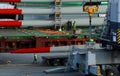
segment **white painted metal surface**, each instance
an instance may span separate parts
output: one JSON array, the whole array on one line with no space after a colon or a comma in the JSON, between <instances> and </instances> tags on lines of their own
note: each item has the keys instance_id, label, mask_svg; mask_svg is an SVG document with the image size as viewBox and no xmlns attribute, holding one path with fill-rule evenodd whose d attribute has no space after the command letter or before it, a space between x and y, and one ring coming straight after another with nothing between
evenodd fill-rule
<instances>
[{"instance_id":1,"label":"white painted metal surface","mask_svg":"<svg viewBox=\"0 0 120 76\"><path fill-rule=\"evenodd\" d=\"M53 47L55 46L51 47L50 48L50 52L68 52L70 50L70 46L63 46L55 47L57 46Z\"/></svg>"},{"instance_id":2,"label":"white painted metal surface","mask_svg":"<svg viewBox=\"0 0 120 76\"><path fill-rule=\"evenodd\" d=\"M95 57L96 63L94 64L116 64L120 63L119 58L120 60L120 55L118 54L120 54L119 50L113 51L108 51L104 49L94 49L89 51L91 52L90 55L92 53L93 54L97 57ZM89 50L85 49L79 49L77 53L80 55L87 54L88 54ZM76 56L76 55L75 54L75 56ZM92 57L91 56L91 58L92 58ZM91 63L91 62L90 61L90 63Z\"/></svg>"},{"instance_id":3,"label":"white painted metal surface","mask_svg":"<svg viewBox=\"0 0 120 76\"><path fill-rule=\"evenodd\" d=\"M61 9L61 10L63 14L66 13L72 13L70 14L74 13L72 14L77 13L79 14L80 13L85 13L87 12L83 12L83 7L64 7L62 8ZM102 5L104 6L99 6L98 12L101 13L105 13L107 9L107 5Z\"/></svg>"},{"instance_id":4,"label":"white painted metal surface","mask_svg":"<svg viewBox=\"0 0 120 76\"><path fill-rule=\"evenodd\" d=\"M48 20L49 21L45 20L23 20L22 23L22 27L26 27L30 26L37 27L41 27L52 26L54 23L54 21Z\"/></svg>"},{"instance_id":5,"label":"white painted metal surface","mask_svg":"<svg viewBox=\"0 0 120 76\"><path fill-rule=\"evenodd\" d=\"M120 22L120 0L117 0L118 2L117 6L118 5L119 6L117 11L118 13L118 22Z\"/></svg>"},{"instance_id":6,"label":"white painted metal surface","mask_svg":"<svg viewBox=\"0 0 120 76\"><path fill-rule=\"evenodd\" d=\"M39 8L22 8L22 14L51 14L55 12L51 9L45 8L47 9Z\"/></svg>"},{"instance_id":7,"label":"white painted metal surface","mask_svg":"<svg viewBox=\"0 0 120 76\"><path fill-rule=\"evenodd\" d=\"M55 10L51 8L19 8L22 9L22 13L25 14L50 14L54 13ZM83 7L82 6L78 7L79 6L75 7L62 7L61 10L62 14L76 14L85 13L87 12L83 12ZM99 6L98 13L106 13L107 7L107 5L102 5L104 6Z\"/></svg>"},{"instance_id":8,"label":"white painted metal surface","mask_svg":"<svg viewBox=\"0 0 120 76\"><path fill-rule=\"evenodd\" d=\"M26 27L31 26L36 27L40 27L53 26L54 25L54 21L50 20L22 20L22 27ZM76 26L89 26L89 18L83 18L81 19L70 19L71 22L72 20L72 22L76 21ZM102 25L102 24L104 20L104 18L92 18L92 26L97 26ZM65 25L69 19L62 19L61 23L62 21L62 25Z\"/></svg>"},{"instance_id":9,"label":"white painted metal surface","mask_svg":"<svg viewBox=\"0 0 120 76\"><path fill-rule=\"evenodd\" d=\"M55 52L69 52L72 48L72 46L51 46L50 49L50 53ZM76 47L80 49L87 49L86 46L87 45L74 45L74 47ZM99 45L100 44L96 44L95 46L97 49L101 49ZM92 62L91 64L93 64ZM95 62L95 61L94 60L94 62Z\"/></svg>"},{"instance_id":10,"label":"white painted metal surface","mask_svg":"<svg viewBox=\"0 0 120 76\"><path fill-rule=\"evenodd\" d=\"M108 10L110 17L110 21L115 22L120 22L120 7L119 3L120 5L120 0L109 0L109 10Z\"/></svg>"},{"instance_id":11,"label":"white painted metal surface","mask_svg":"<svg viewBox=\"0 0 120 76\"><path fill-rule=\"evenodd\" d=\"M104 49L97 49L99 48L93 49L83 49L73 48L72 50L72 54L69 56L72 56L71 61L72 62L68 62L72 64L71 65L70 67L74 69L75 68L76 68L85 73L85 74L89 74L88 70L90 69L89 66L91 66L99 64L100 66L100 64L105 65L115 64L119 64L120 63L119 59L120 61L120 54L119 56L120 52L119 50L109 51L108 51ZM75 66L78 64L79 64L79 67ZM98 72L100 70L98 67ZM98 74L100 74L99 72Z\"/></svg>"},{"instance_id":12,"label":"white painted metal surface","mask_svg":"<svg viewBox=\"0 0 120 76\"><path fill-rule=\"evenodd\" d=\"M89 26L89 18L82 18L78 19L70 19L71 21L75 21L76 22L76 26ZM92 26L95 26L102 25L102 24L104 20L104 18L92 18ZM64 20L63 18L62 20L62 24L65 24L68 20L69 19Z\"/></svg>"},{"instance_id":13,"label":"white painted metal surface","mask_svg":"<svg viewBox=\"0 0 120 76\"><path fill-rule=\"evenodd\" d=\"M21 0L21 2L52 2L56 0L54 0ZM88 0L62 0L64 2L66 2L75 1L73 2L78 1L90 1ZM94 1L108 1L106 0L91 0Z\"/></svg>"}]
</instances>

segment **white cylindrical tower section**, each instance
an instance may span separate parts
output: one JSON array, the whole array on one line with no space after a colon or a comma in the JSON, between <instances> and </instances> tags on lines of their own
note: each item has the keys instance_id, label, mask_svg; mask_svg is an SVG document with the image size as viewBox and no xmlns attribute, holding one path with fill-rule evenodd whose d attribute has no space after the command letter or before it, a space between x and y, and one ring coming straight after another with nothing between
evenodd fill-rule
<instances>
[{"instance_id":1,"label":"white cylindrical tower section","mask_svg":"<svg viewBox=\"0 0 120 76\"><path fill-rule=\"evenodd\" d=\"M25 27L31 26L36 27L42 27L53 26L54 25L54 21L52 20L22 20L21 23L22 21L22 25L20 26ZM76 26L89 26L89 19L87 18L83 18L81 19L70 19L72 22L75 21L76 21ZM104 20L104 18L92 18L92 26L98 26L102 24ZM66 24L69 19L63 19L61 21L62 25L66 25Z\"/></svg>"},{"instance_id":2,"label":"white cylindrical tower section","mask_svg":"<svg viewBox=\"0 0 120 76\"><path fill-rule=\"evenodd\" d=\"M54 0L19 0L22 2L52 2L56 0ZM79 1L77 2L82 1L87 1L87 2L91 0L63 0L61 1L66 2L71 2L69 1L73 2L71 1L75 2L73 1ZM92 0L93 1L108 1L106 0Z\"/></svg>"},{"instance_id":3,"label":"white cylindrical tower section","mask_svg":"<svg viewBox=\"0 0 120 76\"><path fill-rule=\"evenodd\" d=\"M18 8L22 10L22 14L53 14L54 13L54 9L50 8ZM76 6L77 7L62 7L61 10L62 14L76 14L85 13L87 12L83 12L83 8L81 5L80 7ZM107 6L105 5L103 6L99 6L98 13L105 13L107 9ZM74 9L73 10L73 11L70 10ZM36 11L37 11L37 12L36 13Z\"/></svg>"}]
</instances>

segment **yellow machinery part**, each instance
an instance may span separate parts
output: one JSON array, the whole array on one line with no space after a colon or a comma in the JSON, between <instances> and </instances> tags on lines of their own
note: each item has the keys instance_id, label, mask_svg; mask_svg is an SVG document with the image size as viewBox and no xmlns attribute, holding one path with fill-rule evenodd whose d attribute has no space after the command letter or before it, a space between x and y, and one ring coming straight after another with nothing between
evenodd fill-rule
<instances>
[{"instance_id":1,"label":"yellow machinery part","mask_svg":"<svg viewBox=\"0 0 120 76\"><path fill-rule=\"evenodd\" d=\"M120 29L118 29L117 32L117 44L120 44Z\"/></svg>"},{"instance_id":2,"label":"yellow machinery part","mask_svg":"<svg viewBox=\"0 0 120 76\"><path fill-rule=\"evenodd\" d=\"M62 0L56 0L57 4L58 3Z\"/></svg>"},{"instance_id":3,"label":"yellow machinery part","mask_svg":"<svg viewBox=\"0 0 120 76\"><path fill-rule=\"evenodd\" d=\"M83 10L89 13L89 16L92 16L92 14L98 11L98 7L96 6L86 6L82 9L85 9Z\"/></svg>"}]
</instances>

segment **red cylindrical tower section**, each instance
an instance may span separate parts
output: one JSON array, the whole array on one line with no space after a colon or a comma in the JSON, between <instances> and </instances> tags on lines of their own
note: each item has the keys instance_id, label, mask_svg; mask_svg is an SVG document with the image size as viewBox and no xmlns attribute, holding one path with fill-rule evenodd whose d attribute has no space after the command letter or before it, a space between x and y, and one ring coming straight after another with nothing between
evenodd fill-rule
<instances>
[{"instance_id":1,"label":"red cylindrical tower section","mask_svg":"<svg viewBox=\"0 0 120 76\"><path fill-rule=\"evenodd\" d=\"M26 48L22 49L12 50L9 52L14 53L53 53L58 52L56 53L61 52L68 52L70 47L71 46L59 46L57 47L48 47L34 48Z\"/></svg>"},{"instance_id":2,"label":"red cylindrical tower section","mask_svg":"<svg viewBox=\"0 0 120 76\"><path fill-rule=\"evenodd\" d=\"M0 21L0 27L20 27L22 24L22 22L17 20L12 20L14 21Z\"/></svg>"},{"instance_id":3,"label":"red cylindrical tower section","mask_svg":"<svg viewBox=\"0 0 120 76\"><path fill-rule=\"evenodd\" d=\"M40 48L27 48L15 50L11 50L11 53L49 53L50 51L50 47L44 47Z\"/></svg>"},{"instance_id":4,"label":"red cylindrical tower section","mask_svg":"<svg viewBox=\"0 0 120 76\"><path fill-rule=\"evenodd\" d=\"M21 2L21 0L0 0L0 2Z\"/></svg>"},{"instance_id":5,"label":"red cylindrical tower section","mask_svg":"<svg viewBox=\"0 0 120 76\"><path fill-rule=\"evenodd\" d=\"M22 14L22 10L20 9L0 9L0 14Z\"/></svg>"}]
</instances>

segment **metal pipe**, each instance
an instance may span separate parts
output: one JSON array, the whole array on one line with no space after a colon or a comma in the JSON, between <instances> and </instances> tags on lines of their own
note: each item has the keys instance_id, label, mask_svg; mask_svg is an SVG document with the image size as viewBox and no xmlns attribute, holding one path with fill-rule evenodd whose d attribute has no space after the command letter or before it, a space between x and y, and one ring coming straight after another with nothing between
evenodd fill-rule
<instances>
[{"instance_id":1,"label":"metal pipe","mask_svg":"<svg viewBox=\"0 0 120 76\"><path fill-rule=\"evenodd\" d=\"M23 53L51 53L64 52L69 52L69 50L71 46L57 46L53 47L48 47L34 48L27 48L15 50L11 50L10 52L15 54L16 52L16 54ZM81 48L81 49L85 47L84 45L75 45L75 47L77 47Z\"/></svg>"},{"instance_id":2,"label":"metal pipe","mask_svg":"<svg viewBox=\"0 0 120 76\"><path fill-rule=\"evenodd\" d=\"M50 8L19 8L17 9L0 9L0 14L53 14L54 13L54 9ZM83 12L82 7L62 7L61 10L62 14L76 14L85 13L87 12ZM103 6L99 6L98 14L99 13L106 13L107 7L107 5ZM74 11L71 11L72 10ZM37 11L37 12L36 13L36 11Z\"/></svg>"},{"instance_id":3,"label":"metal pipe","mask_svg":"<svg viewBox=\"0 0 120 76\"><path fill-rule=\"evenodd\" d=\"M92 20L91 22L92 17L89 13L89 39L92 39L92 23L91 25ZM92 7L92 1L90 0L90 6L88 7Z\"/></svg>"},{"instance_id":4,"label":"metal pipe","mask_svg":"<svg viewBox=\"0 0 120 76\"><path fill-rule=\"evenodd\" d=\"M15 20L17 21L13 20L6 20L8 19L0 21L0 26L7 27L14 27L12 26L17 27L27 27L31 26L36 27L42 27L53 26L55 22L52 20L20 20L22 21ZM70 19L70 21L74 22L75 21L76 22L76 26L89 26L89 18L84 18L80 19L76 18L78 19ZM92 26L97 26L102 25L102 24L104 20L104 18L92 18ZM66 24L69 19L62 19L61 23L63 24L61 25L66 25Z\"/></svg>"},{"instance_id":5,"label":"metal pipe","mask_svg":"<svg viewBox=\"0 0 120 76\"><path fill-rule=\"evenodd\" d=\"M54 2L54 0L0 0L0 2ZM79 2L84 0L82 0L61 0L64 2L71 2L69 1L73 2L78 1ZM99 0L100 1L109 1L107 0ZM85 0L86 1L88 2L90 0ZM98 0L96 0L93 0L94 2Z\"/></svg>"},{"instance_id":6,"label":"metal pipe","mask_svg":"<svg viewBox=\"0 0 120 76\"><path fill-rule=\"evenodd\" d=\"M55 22L51 20L23 20L22 22L22 26L20 27L26 27L30 26L37 27L42 27L53 26ZM76 21L76 26L89 26L89 18L84 18L82 19L70 19L71 22L72 20L72 22ZM102 25L102 24L104 20L104 18L92 18L92 26L97 26ZM62 19L61 22L62 25L66 25L66 24L69 19Z\"/></svg>"}]
</instances>

